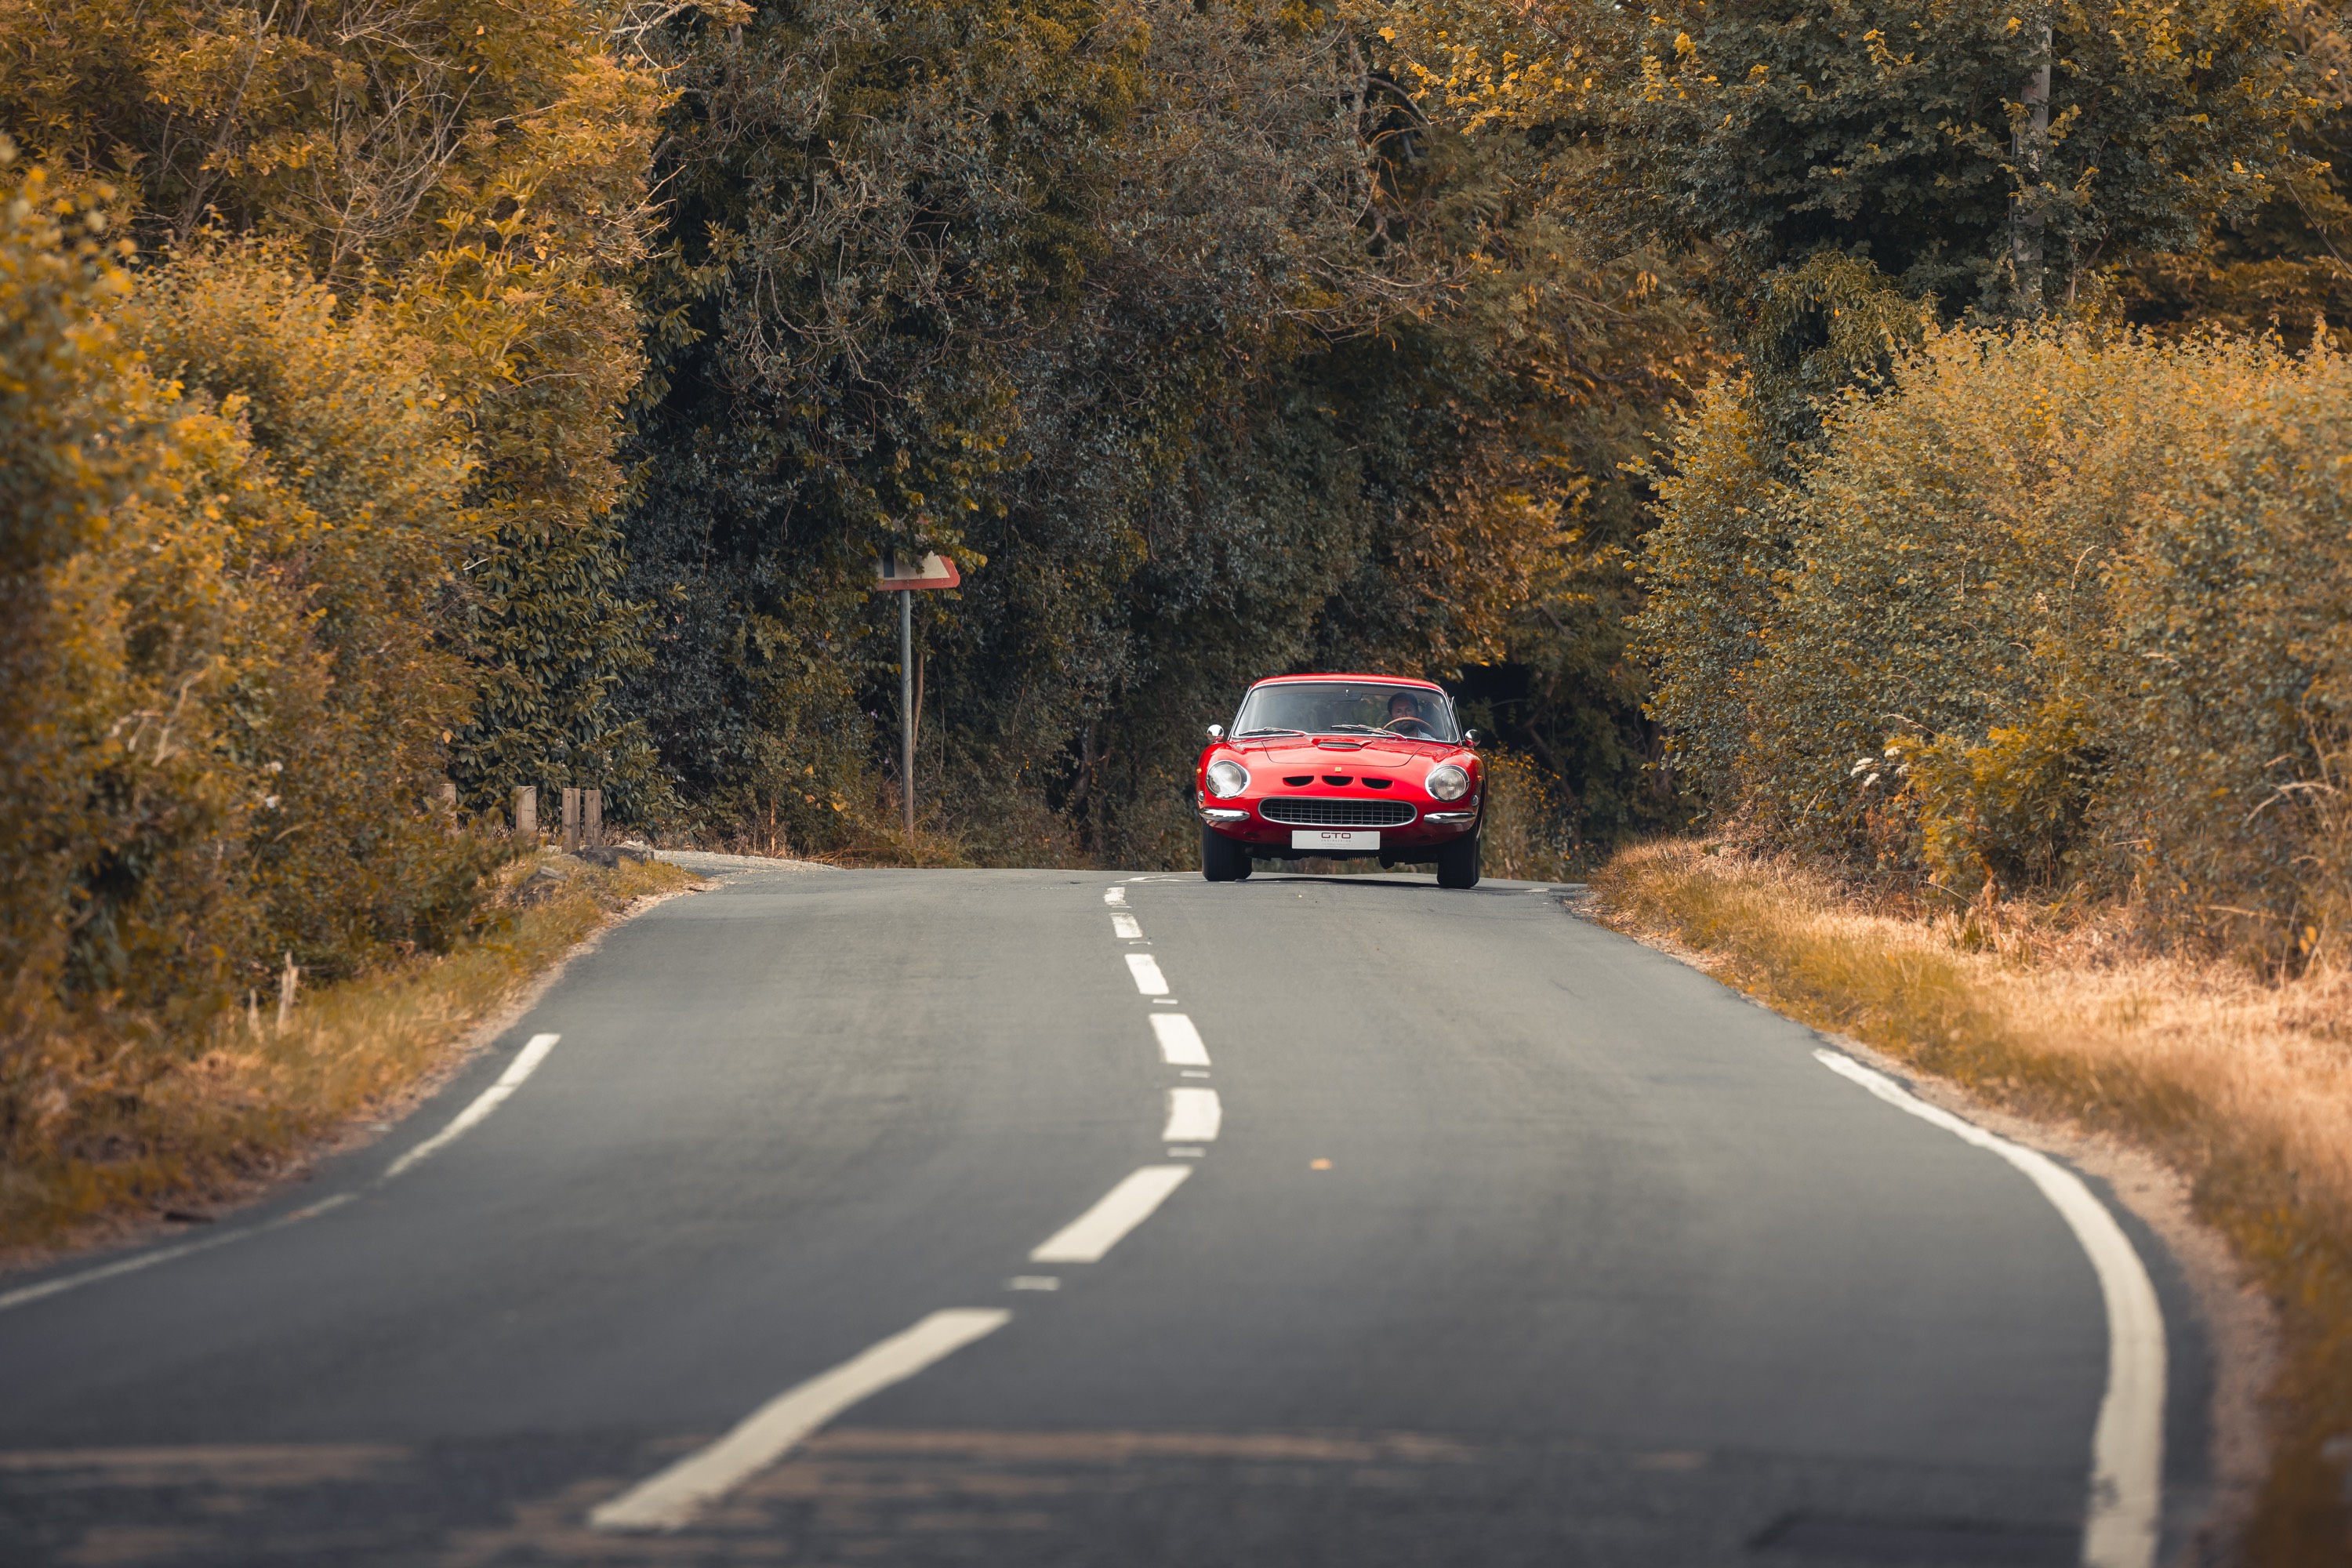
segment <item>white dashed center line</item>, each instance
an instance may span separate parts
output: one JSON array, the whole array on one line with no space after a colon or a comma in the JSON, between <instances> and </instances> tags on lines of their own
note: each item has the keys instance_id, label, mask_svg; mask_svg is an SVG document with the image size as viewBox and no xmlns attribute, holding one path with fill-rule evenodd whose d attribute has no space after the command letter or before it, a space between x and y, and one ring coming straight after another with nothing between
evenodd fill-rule
<instances>
[{"instance_id":1,"label":"white dashed center line","mask_svg":"<svg viewBox=\"0 0 2352 1568\"><path fill-rule=\"evenodd\" d=\"M1123 940L1141 940L1139 924L1133 915L1114 912L1111 919L1115 937Z\"/></svg>"},{"instance_id":2,"label":"white dashed center line","mask_svg":"<svg viewBox=\"0 0 2352 1568\"><path fill-rule=\"evenodd\" d=\"M1163 1142L1207 1142L1217 1139L1223 1117L1218 1093L1214 1089L1188 1087L1168 1089L1168 1117L1161 1137Z\"/></svg>"},{"instance_id":3,"label":"white dashed center line","mask_svg":"<svg viewBox=\"0 0 2352 1568\"><path fill-rule=\"evenodd\" d=\"M1124 906L1126 902L1126 889L1120 886L1114 886L1106 889L1103 896L1104 902L1108 905L1115 906Z\"/></svg>"},{"instance_id":4,"label":"white dashed center line","mask_svg":"<svg viewBox=\"0 0 2352 1568\"><path fill-rule=\"evenodd\" d=\"M1170 988L1160 969L1155 957L1147 953L1130 953L1126 955L1126 961L1139 993L1151 996L1166 995Z\"/></svg>"},{"instance_id":5,"label":"white dashed center line","mask_svg":"<svg viewBox=\"0 0 2352 1568\"><path fill-rule=\"evenodd\" d=\"M1030 1256L1033 1262L1097 1262L1154 1211L1193 1171L1189 1165L1144 1166L1129 1175L1083 1215L1039 1246Z\"/></svg>"},{"instance_id":6,"label":"white dashed center line","mask_svg":"<svg viewBox=\"0 0 2352 1568\"><path fill-rule=\"evenodd\" d=\"M717 1441L592 1510L589 1522L600 1530L673 1531L688 1524L704 1505L721 1496L850 1406L917 1373L957 1350L1003 1327L1012 1314L1003 1310L954 1309L933 1312L908 1330L882 1341L850 1360L790 1389L762 1405Z\"/></svg>"},{"instance_id":7,"label":"white dashed center line","mask_svg":"<svg viewBox=\"0 0 2352 1568\"><path fill-rule=\"evenodd\" d=\"M1157 1037L1163 1062L1171 1066L1207 1068L1212 1064L1204 1045L1192 1021L1184 1014L1158 1014L1150 1016L1150 1022Z\"/></svg>"}]
</instances>

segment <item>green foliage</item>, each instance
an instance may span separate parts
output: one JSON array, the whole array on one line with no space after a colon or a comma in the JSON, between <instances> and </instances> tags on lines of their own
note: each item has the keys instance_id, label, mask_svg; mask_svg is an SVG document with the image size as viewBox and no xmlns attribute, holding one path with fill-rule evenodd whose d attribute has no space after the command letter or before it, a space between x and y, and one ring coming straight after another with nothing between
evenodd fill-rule
<instances>
[{"instance_id":1,"label":"green foliage","mask_svg":"<svg viewBox=\"0 0 2352 1568\"><path fill-rule=\"evenodd\" d=\"M1864 778L1880 772L1908 780L1909 804L1916 808L1919 859L1948 888L1972 888L1987 878L2008 888L2054 887L2068 872L2067 857L2081 842L2102 759L2096 730L2081 697L2063 695L2049 699L2019 725L1990 725L1980 742L1959 732L1920 741L1906 733L1891 737L1883 757L1859 760L1852 772Z\"/></svg>"},{"instance_id":2,"label":"green foliage","mask_svg":"<svg viewBox=\"0 0 2352 1568\"><path fill-rule=\"evenodd\" d=\"M288 276L265 250L232 247L141 279L97 244L99 188L76 196L39 166L9 176L0 247L0 322L10 342L5 468L37 531L19 530L5 563L5 757L0 953L10 977L0 1076L0 1145L12 1146L96 1081L130 1094L243 990L264 984L288 952L310 973L345 973L403 947L443 947L467 926L481 875L503 851L460 831L430 798L443 723L464 700L458 663L433 647L431 608L475 527L461 500L470 465L463 433L421 372L425 349L370 312L338 321L321 289ZM153 369L199 364L213 383L160 379Z\"/></svg>"},{"instance_id":3,"label":"green foliage","mask_svg":"<svg viewBox=\"0 0 2352 1568\"><path fill-rule=\"evenodd\" d=\"M1672 458L1657 474L1659 521L1643 541L1642 582L1646 595L1634 623L1634 652L1655 671L1648 708L1667 732L1666 763L1682 791L1719 815L1736 808L1742 794L1740 763L1748 743L1748 684L1763 652L1763 638L1781 578L1791 563L1793 521L1784 514L1785 486L1774 479L1755 400L1746 380L1724 377L1709 384L1689 409L1675 411L1667 426Z\"/></svg>"},{"instance_id":4,"label":"green foliage","mask_svg":"<svg viewBox=\"0 0 2352 1568\"><path fill-rule=\"evenodd\" d=\"M1545 773L1528 759L1500 749L1482 750L1486 800L1481 842L1484 874L1490 878L1535 880L1564 880L1579 875L1578 845L1561 802L1547 784Z\"/></svg>"},{"instance_id":5,"label":"green foliage","mask_svg":"<svg viewBox=\"0 0 2352 1568\"><path fill-rule=\"evenodd\" d=\"M2231 418L2223 440L2176 448L2131 549L2113 574L2107 689L2116 707L2107 722L2115 761L2104 795L2105 829L2119 869L2175 915L2273 953L2341 955L2352 925L2352 821L2344 793L2352 747L2352 365L2325 342L2296 365L2207 391L2226 400Z\"/></svg>"},{"instance_id":6,"label":"green foliage","mask_svg":"<svg viewBox=\"0 0 2352 1568\"><path fill-rule=\"evenodd\" d=\"M966 566L961 594L917 605L938 771L923 799L977 853L1065 853L1056 836L1003 825L1058 820L1095 856L1121 863L1181 861L1196 836L1183 790L1197 734L1257 675L1350 662L1441 673L1509 656L1538 596L1615 539L1579 539L1582 509L1629 532L1634 512L1613 472L1640 397L1662 397L1653 341L1689 331L1688 311L1637 258L1600 258L1496 151L1420 123L1328 16L1273 6L771 6L739 32L693 24L670 37L680 91L662 174L679 199L650 288L664 321L654 404L639 426L646 486L627 523L639 592L659 605L656 670L638 686L677 784L714 829L822 847L869 843L896 700L892 607L865 592L879 549L946 549Z\"/></svg>"},{"instance_id":7,"label":"green foliage","mask_svg":"<svg viewBox=\"0 0 2352 1568\"><path fill-rule=\"evenodd\" d=\"M2105 258L2194 247L2216 216L2252 205L2277 163L2294 98L2275 47L2272 8L2254 0L2201 0L2201 4L2046 5L2031 18L2051 27L2052 114L2046 158L2036 180L2019 154L2025 81L2045 52L2036 27L2007 6L1933 5L1864 11L1841 4L1758 12L1699 5L1660 12L1641 40L1640 87L1627 96L1628 141L1644 183L1683 232L1724 245L1758 275L1826 249L1866 257L1913 295L2007 307L2015 300L2011 252L2012 203L2027 205L2046 226L2054 295L2069 298Z\"/></svg>"},{"instance_id":8,"label":"green foliage","mask_svg":"<svg viewBox=\"0 0 2352 1568\"><path fill-rule=\"evenodd\" d=\"M2031 221L2052 272L2048 296L2072 302L2100 267L2142 255L2192 250L2219 216L2252 212L2278 180L2305 166L2287 142L2303 96L2285 58L2276 10L2264 0L2040 6L1915 3L1863 9L1841 0L1748 8L1694 2L1627 10L1532 10L1480 0L1415 0L1390 26L1422 92L1492 132L1530 128L1592 149L1580 182L1639 205L1639 221L1682 243L1717 247L1742 330L1754 289L1774 272L1826 253L1867 260L1911 298L2031 314L2019 294L2012 218ZM2052 70L2046 133L2033 133L2026 87L2045 60Z\"/></svg>"},{"instance_id":9,"label":"green foliage","mask_svg":"<svg viewBox=\"0 0 2352 1568\"><path fill-rule=\"evenodd\" d=\"M2132 320L2173 331L2215 328L2249 332L2276 330L2296 343L2306 340L2315 316L2341 323L2352 312L2352 45L2341 5L2289 0L2278 7L2284 29L2294 48L2298 103L2290 142L2301 159L2274 178L2262 205L2221 225L2208 245L2190 250L2147 257L2126 269L2117 294Z\"/></svg>"},{"instance_id":10,"label":"green foliage","mask_svg":"<svg viewBox=\"0 0 2352 1568\"><path fill-rule=\"evenodd\" d=\"M2200 339L2172 345L2054 330L2014 334L1946 331L1895 363L1883 394L1847 393L1794 484L1771 489L1747 445L1748 399L1719 388L1680 429L1662 525L1649 543L1654 594L1639 631L1660 672L1658 707L1703 797L1771 838L1925 875L1962 894L1983 883L2130 891L2160 918L2276 958L2340 939L2346 818L2340 808L2352 564L2345 551L2345 481L2352 453L2345 363L2324 346L2300 361L2266 342ZM1765 495L1788 544L1761 549L1727 497Z\"/></svg>"},{"instance_id":11,"label":"green foliage","mask_svg":"<svg viewBox=\"0 0 2352 1568\"><path fill-rule=\"evenodd\" d=\"M459 566L483 544L487 520L466 503L476 467L467 427L430 374L434 346L402 329L380 308L339 314L336 298L267 247L210 247L147 275L120 317L123 337L156 372L233 415L290 505L283 511L254 520L227 542L227 567L300 606L305 641L320 661L317 686L266 667L250 672L235 700L249 711L241 747L273 771L268 830L249 839L236 869L260 889L271 939L311 966L347 973L396 942L442 947L472 910L478 858L453 850L446 820L429 805L442 774L446 735L467 712L471 684L465 663L444 645L442 626Z\"/></svg>"},{"instance_id":12,"label":"green foliage","mask_svg":"<svg viewBox=\"0 0 2352 1568\"><path fill-rule=\"evenodd\" d=\"M286 265L334 289L338 313L374 300L426 348L427 370L472 430L472 481L465 504L488 522L470 563L481 584L447 584L442 633L475 664L493 693L482 724L451 714L448 766L476 805L491 805L515 783L600 784L641 812L667 808L642 731L610 701L618 675L644 665L643 609L615 593L625 575L608 516L623 478L612 457L623 409L643 373L637 307L622 279L642 257L648 158L663 93L652 71L610 47L621 14L593 0L449 0L428 6L349 0L257 13L214 0L175 0L127 9L97 0L0 0L0 126L62 166L112 175L130 193L132 229L159 249L192 258L228 237L265 238Z\"/></svg>"}]
</instances>

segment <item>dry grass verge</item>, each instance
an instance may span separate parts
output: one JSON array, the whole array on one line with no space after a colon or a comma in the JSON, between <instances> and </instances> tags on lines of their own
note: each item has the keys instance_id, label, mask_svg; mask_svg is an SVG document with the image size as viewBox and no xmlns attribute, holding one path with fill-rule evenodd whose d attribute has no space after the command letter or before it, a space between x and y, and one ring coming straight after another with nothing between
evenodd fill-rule
<instances>
[{"instance_id":1,"label":"dry grass verge","mask_svg":"<svg viewBox=\"0 0 2352 1568\"><path fill-rule=\"evenodd\" d=\"M1986 908L1931 918L1873 910L1845 890L1791 864L1680 841L1625 852L1596 874L1592 886L1601 918L1628 933L1668 938L1705 955L1716 973L1790 1016L1853 1036L2022 1116L2065 1120L2116 1134L2158 1154L2189 1180L2200 1215L2223 1232L2281 1306L2286 1353L2273 1400L2274 1464L2243 1541L2248 1563L2287 1568L2352 1561L2343 1488L2352 1451L2352 976L2336 969L2274 984L2235 968L2134 953L2091 929L2056 934Z\"/></svg>"},{"instance_id":2,"label":"dry grass verge","mask_svg":"<svg viewBox=\"0 0 2352 1568\"><path fill-rule=\"evenodd\" d=\"M158 1069L129 1080L126 1064L148 1054L101 1040L79 1041L84 1071L52 1090L53 1111L37 1136L21 1138L0 1171L0 1263L25 1261L59 1245L104 1237L163 1214L200 1215L285 1171L324 1134L391 1105L449 1061L467 1036L600 925L641 900L689 887L694 879L671 865L624 862L608 868L544 855L502 872L496 918L484 932L445 955L424 957L301 995L280 1030L272 1010L232 1017Z\"/></svg>"}]
</instances>

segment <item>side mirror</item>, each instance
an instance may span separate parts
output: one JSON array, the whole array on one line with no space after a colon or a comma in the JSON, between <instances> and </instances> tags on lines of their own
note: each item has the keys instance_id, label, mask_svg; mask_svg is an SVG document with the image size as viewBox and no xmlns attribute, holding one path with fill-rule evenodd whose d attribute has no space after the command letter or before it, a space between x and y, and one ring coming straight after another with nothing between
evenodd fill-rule
<instances>
[{"instance_id":1,"label":"side mirror","mask_svg":"<svg viewBox=\"0 0 2352 1568\"><path fill-rule=\"evenodd\" d=\"M1221 741L1224 736L1225 731L1223 726L1217 724L1209 724L1206 729L1207 737L1212 741Z\"/></svg>"},{"instance_id":2,"label":"side mirror","mask_svg":"<svg viewBox=\"0 0 2352 1568\"><path fill-rule=\"evenodd\" d=\"M1466 747L1475 748L1478 741L1478 732L1474 729L1465 730L1463 736L1463 744Z\"/></svg>"}]
</instances>

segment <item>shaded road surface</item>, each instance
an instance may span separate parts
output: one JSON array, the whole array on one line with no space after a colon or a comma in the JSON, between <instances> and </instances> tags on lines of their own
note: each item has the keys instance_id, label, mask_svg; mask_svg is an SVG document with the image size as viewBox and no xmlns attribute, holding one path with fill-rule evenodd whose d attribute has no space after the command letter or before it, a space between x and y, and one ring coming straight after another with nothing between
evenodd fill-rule
<instances>
[{"instance_id":1,"label":"shaded road surface","mask_svg":"<svg viewBox=\"0 0 2352 1568\"><path fill-rule=\"evenodd\" d=\"M1447 893L1424 878L1258 879L1238 885L1079 872L746 873L614 931L495 1050L372 1148L332 1161L303 1189L190 1237L209 1248L29 1300L24 1292L111 1259L1 1280L0 1562L33 1563L1208 1565L2069 1563L2079 1561L2094 1433L2109 1367L2100 1284L2067 1223L2019 1171L1823 1068L1814 1036L1563 910L1559 890L1502 883ZM2162 1256L2133 1229L2164 1298L2173 1366L2165 1436L2168 1542L2199 1500L2202 1363ZM382 1181L505 1075L503 1103ZM867 1350L949 1310L956 1345Z\"/></svg>"}]
</instances>

